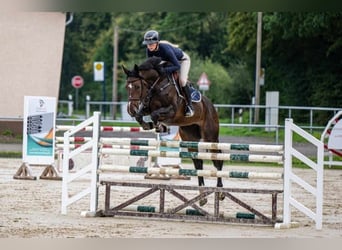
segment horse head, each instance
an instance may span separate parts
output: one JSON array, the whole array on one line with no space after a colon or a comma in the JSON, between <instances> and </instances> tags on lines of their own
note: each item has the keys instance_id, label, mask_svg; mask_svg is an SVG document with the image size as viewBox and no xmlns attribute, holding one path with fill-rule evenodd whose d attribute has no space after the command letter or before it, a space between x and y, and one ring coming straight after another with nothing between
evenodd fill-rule
<instances>
[{"instance_id":1,"label":"horse head","mask_svg":"<svg viewBox=\"0 0 342 250\"><path fill-rule=\"evenodd\" d=\"M151 94L151 91L156 83L158 83L161 78L160 72L161 72L160 68L164 65L160 57L151 57L138 66L135 64L133 70L128 70L124 65L122 68L127 77L126 80L126 88L128 95L128 101L127 110L129 114L133 117L142 116L143 108L147 108L147 103Z\"/></svg>"},{"instance_id":2,"label":"horse head","mask_svg":"<svg viewBox=\"0 0 342 250\"><path fill-rule=\"evenodd\" d=\"M126 75L126 83L125 87L127 91L128 95L128 98L127 111L131 117L136 117L140 110L140 107L142 99L146 96L148 89L148 83L140 76L138 67L135 63L133 70L129 70L124 66L121 67Z\"/></svg>"}]
</instances>

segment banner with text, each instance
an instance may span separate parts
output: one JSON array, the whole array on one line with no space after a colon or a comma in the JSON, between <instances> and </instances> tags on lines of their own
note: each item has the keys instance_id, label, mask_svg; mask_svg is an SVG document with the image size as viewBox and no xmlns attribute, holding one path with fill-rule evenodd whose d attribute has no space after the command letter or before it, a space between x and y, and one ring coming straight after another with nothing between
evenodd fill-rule
<instances>
[{"instance_id":1,"label":"banner with text","mask_svg":"<svg viewBox=\"0 0 342 250\"><path fill-rule=\"evenodd\" d=\"M55 132L56 110L56 97L24 96L24 109L23 132L23 162L33 165L50 165L54 163L55 149Z\"/></svg>"}]
</instances>

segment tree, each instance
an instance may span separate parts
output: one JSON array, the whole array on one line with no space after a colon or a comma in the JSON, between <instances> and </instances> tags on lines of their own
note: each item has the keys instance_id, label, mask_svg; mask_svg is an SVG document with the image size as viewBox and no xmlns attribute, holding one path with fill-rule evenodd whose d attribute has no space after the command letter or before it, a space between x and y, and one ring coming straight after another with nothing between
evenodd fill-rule
<instances>
[{"instance_id":1,"label":"tree","mask_svg":"<svg viewBox=\"0 0 342 250\"><path fill-rule=\"evenodd\" d=\"M81 96L85 96L87 94L92 93L92 96L99 96L101 93L101 86L93 84L93 80L92 71L89 70L89 64L92 63L90 54L92 54L92 50L95 45L97 39L103 31L106 31L111 25L111 15L108 13L74 13L74 19L72 23L68 25L66 29L61 78L59 99L67 99L67 95L74 93L74 91L71 85L71 80L74 75L80 75L84 78L85 84L79 91ZM80 98L80 103L83 104L84 99Z\"/></svg>"},{"instance_id":2,"label":"tree","mask_svg":"<svg viewBox=\"0 0 342 250\"><path fill-rule=\"evenodd\" d=\"M341 89L341 66L341 13L301 13L297 12L291 13L263 13L262 66L266 69L265 80L266 85L262 88L261 97L264 97L264 91L280 91L280 105L306 106L325 106L329 103L333 103L338 106L342 106L342 100L336 96L337 89ZM248 64L251 72L254 72L255 58L256 24L256 13L231 13L228 26L229 32L229 39L227 45L228 50L234 53L241 53L240 58Z\"/></svg>"},{"instance_id":3,"label":"tree","mask_svg":"<svg viewBox=\"0 0 342 250\"><path fill-rule=\"evenodd\" d=\"M67 26L60 93L60 99L65 99L73 90L70 83L72 76L79 74L85 78L85 85L80 91L80 96L91 95L93 100L102 100L101 85L93 83L93 72L92 65L95 60L104 61L106 66L107 101L112 99L113 31L115 25L119 28L118 75L118 96L125 98L125 76L120 69L122 64L129 68L145 60L145 48L142 44L143 34L151 28L160 31L161 38L179 44L192 58L190 77L195 82L204 70L214 84L205 94L216 102L238 104L250 104L253 95L255 71L257 12L233 12L229 13L209 12L129 12L127 13L75 13L74 21ZM264 12L263 17L262 50L262 66L265 70L265 85L261 88L260 103L264 103L265 91L280 91L280 105L301 106L342 106L340 92L342 88L341 69L341 59L342 31L341 12L322 13L300 12Z\"/></svg>"}]
</instances>

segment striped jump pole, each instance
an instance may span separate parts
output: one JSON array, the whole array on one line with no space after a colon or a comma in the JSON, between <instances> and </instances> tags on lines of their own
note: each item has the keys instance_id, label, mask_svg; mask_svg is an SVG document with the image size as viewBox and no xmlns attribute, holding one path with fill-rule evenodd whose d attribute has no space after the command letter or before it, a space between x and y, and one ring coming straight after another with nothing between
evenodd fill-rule
<instances>
[{"instance_id":1,"label":"striped jump pole","mask_svg":"<svg viewBox=\"0 0 342 250\"><path fill-rule=\"evenodd\" d=\"M84 143L92 140L92 137L80 137L74 136L76 137L69 137L69 142L74 143ZM55 137L56 142L60 143L63 142L64 142L64 137L57 137L59 136Z\"/></svg>"},{"instance_id":2,"label":"striped jump pole","mask_svg":"<svg viewBox=\"0 0 342 250\"><path fill-rule=\"evenodd\" d=\"M168 141L156 140L152 139L152 140L139 139L123 138L101 138L100 141L104 143L108 143L130 145L139 145L160 147L179 148L188 148L202 150L200 149L221 150L235 150L257 152L276 152L282 155L283 151L283 145L276 145L242 144L221 143L205 142L178 141L172 141L166 140Z\"/></svg>"},{"instance_id":3,"label":"striped jump pole","mask_svg":"<svg viewBox=\"0 0 342 250\"><path fill-rule=\"evenodd\" d=\"M196 176L211 177L234 178L257 179L283 179L283 173L269 173L257 172L235 171L227 171L207 170L185 169L180 169L168 167L155 168L153 167L148 168L144 167L132 166L116 166L108 165L104 164L99 167L99 172L113 172L134 173L153 174L157 174L177 176Z\"/></svg>"},{"instance_id":4,"label":"striped jump pole","mask_svg":"<svg viewBox=\"0 0 342 250\"><path fill-rule=\"evenodd\" d=\"M151 146L146 146L128 145L116 145L108 144L104 144L100 147L104 148L119 149L124 149L141 150L151 150L156 149L155 147ZM70 144L69 147L71 149L75 149L80 147L84 144ZM56 144L56 149L60 149L60 150L64 148L64 144L58 144L60 143Z\"/></svg>"},{"instance_id":5,"label":"striped jump pole","mask_svg":"<svg viewBox=\"0 0 342 250\"><path fill-rule=\"evenodd\" d=\"M155 143L152 142L152 143L148 141L157 141L156 139L152 138L137 138L133 140L140 141L144 141L144 143L127 143L126 141L131 139L129 138L114 138L102 137L99 139L101 144L111 144L128 145L147 146L151 146L156 147ZM75 136L73 137L69 137L69 142L74 143L82 143L87 142L92 140L92 137ZM56 136L55 139L58 143L64 142L64 137L58 136ZM124 141L124 143L122 143L120 142Z\"/></svg>"},{"instance_id":6,"label":"striped jump pole","mask_svg":"<svg viewBox=\"0 0 342 250\"><path fill-rule=\"evenodd\" d=\"M100 142L100 146L103 148L114 148L119 149L117 148L126 149L140 149L149 150L156 149L156 147L155 146L141 145L117 144L109 143L105 144ZM92 140L92 137L69 137L69 142L73 144L68 145L70 149L75 149L83 145L83 144ZM57 143L56 146L57 149L61 149L65 146L60 142L64 142L64 138L62 137L55 137ZM101 137L100 140L101 142Z\"/></svg>"},{"instance_id":7,"label":"striped jump pole","mask_svg":"<svg viewBox=\"0 0 342 250\"><path fill-rule=\"evenodd\" d=\"M159 213L159 208L156 206L136 205L132 204L134 205L129 205L122 209L125 211L141 212L152 213ZM255 219L255 214L251 213L242 212L230 213L229 215L225 215L224 211L220 211L220 217L226 216L229 217L237 218L250 219ZM201 212L195 209L189 208L185 208L178 211L176 212L179 214L191 215L196 216L205 216ZM171 212L168 209L167 212Z\"/></svg>"},{"instance_id":8,"label":"striped jump pole","mask_svg":"<svg viewBox=\"0 0 342 250\"><path fill-rule=\"evenodd\" d=\"M226 160L233 161L254 162L283 163L283 155L275 155L241 154L218 153L198 152L187 152L169 151L147 150L138 150L120 149L116 149L102 148L99 152L103 154L124 155L138 156L161 157L173 157L186 158L208 160Z\"/></svg>"},{"instance_id":9,"label":"striped jump pole","mask_svg":"<svg viewBox=\"0 0 342 250\"><path fill-rule=\"evenodd\" d=\"M149 130L144 130L143 128L139 127L128 127L110 126L100 126L100 131L103 132L107 131L110 132L149 132L147 133L155 132L155 129ZM59 125L55 127L57 131L67 131L75 127L71 125ZM93 130L93 126L87 126L80 130L81 131L91 131Z\"/></svg>"}]
</instances>

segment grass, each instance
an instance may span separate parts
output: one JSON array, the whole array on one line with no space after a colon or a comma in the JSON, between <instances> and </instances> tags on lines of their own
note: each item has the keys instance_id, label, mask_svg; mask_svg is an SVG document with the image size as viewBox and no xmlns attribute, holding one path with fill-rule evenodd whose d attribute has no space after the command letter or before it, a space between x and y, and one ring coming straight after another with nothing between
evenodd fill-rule
<instances>
[{"instance_id":1,"label":"grass","mask_svg":"<svg viewBox=\"0 0 342 250\"><path fill-rule=\"evenodd\" d=\"M11 132L6 131L4 132L0 135L0 143L6 143L19 144L17 143L21 144L22 142L22 135L15 135L15 134Z\"/></svg>"},{"instance_id":2,"label":"grass","mask_svg":"<svg viewBox=\"0 0 342 250\"><path fill-rule=\"evenodd\" d=\"M0 158L22 158L22 153L20 152L0 152Z\"/></svg>"},{"instance_id":3,"label":"grass","mask_svg":"<svg viewBox=\"0 0 342 250\"><path fill-rule=\"evenodd\" d=\"M265 129L261 128L239 128L221 127L220 130L220 135L222 136L226 136L247 137L259 137L270 138L272 139L276 137L276 132L274 131L265 131ZM307 142L305 139L298 135L299 134L294 133L293 136L293 141L296 142ZM278 133L278 135L280 139L282 142L285 135L284 129L280 129ZM309 133L317 139L320 139L321 133L322 132L314 131L313 133Z\"/></svg>"}]
</instances>

